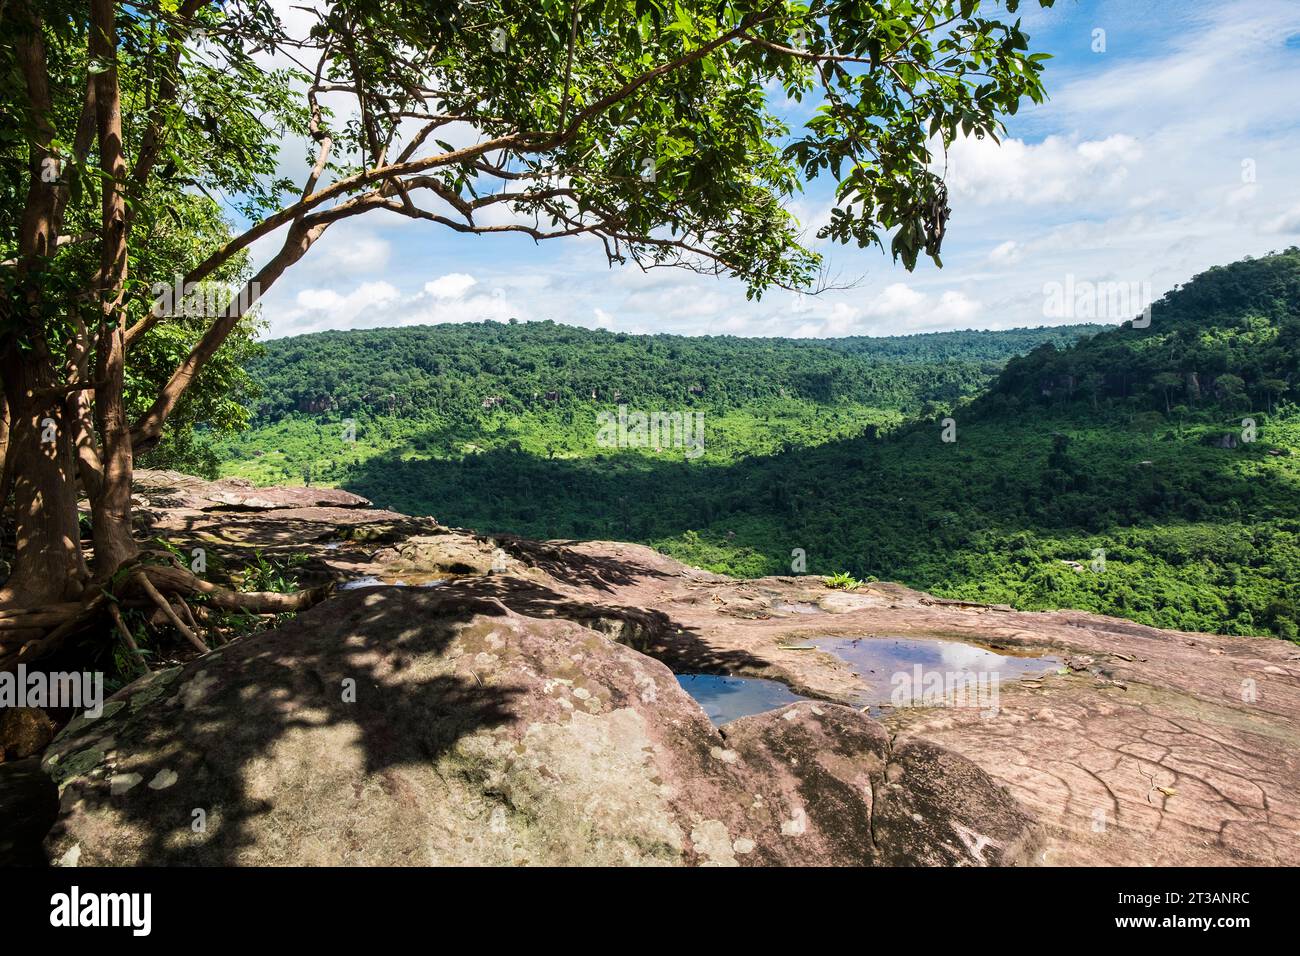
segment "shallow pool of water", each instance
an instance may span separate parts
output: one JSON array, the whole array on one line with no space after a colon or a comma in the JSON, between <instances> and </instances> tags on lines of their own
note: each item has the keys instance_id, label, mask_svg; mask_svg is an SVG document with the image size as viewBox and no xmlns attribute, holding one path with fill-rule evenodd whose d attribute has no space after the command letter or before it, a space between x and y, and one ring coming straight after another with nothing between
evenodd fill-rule
<instances>
[{"instance_id":1,"label":"shallow pool of water","mask_svg":"<svg viewBox=\"0 0 1300 956\"><path fill-rule=\"evenodd\" d=\"M712 723L716 726L738 718L776 709L787 704L807 699L793 692L782 683L765 679L696 674L679 674L676 679L686 692L699 703Z\"/></svg>"},{"instance_id":2,"label":"shallow pool of water","mask_svg":"<svg viewBox=\"0 0 1300 956\"><path fill-rule=\"evenodd\" d=\"M362 576L344 581L338 585L338 590L350 590L376 586L416 587L421 588L438 586L445 583L452 576L443 574L418 572L387 578L382 578L375 576Z\"/></svg>"},{"instance_id":3,"label":"shallow pool of water","mask_svg":"<svg viewBox=\"0 0 1300 956\"><path fill-rule=\"evenodd\" d=\"M875 710L885 706L939 702L931 696L941 686L949 697L954 687L962 686L977 691L985 691L1025 678L1038 677L1059 669L1061 660L1055 656L1023 654L1010 650L996 651L969 643L931 638L865 637L861 638L820 638L813 641L815 645L846 662L867 687L860 700Z\"/></svg>"}]
</instances>

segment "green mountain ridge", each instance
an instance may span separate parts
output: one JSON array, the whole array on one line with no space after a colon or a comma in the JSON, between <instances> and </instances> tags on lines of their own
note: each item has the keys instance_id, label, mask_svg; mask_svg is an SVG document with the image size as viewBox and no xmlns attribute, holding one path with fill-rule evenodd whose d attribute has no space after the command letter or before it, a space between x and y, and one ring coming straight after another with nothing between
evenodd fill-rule
<instances>
[{"instance_id":1,"label":"green mountain ridge","mask_svg":"<svg viewBox=\"0 0 1300 956\"><path fill-rule=\"evenodd\" d=\"M264 391L249 432L214 447L226 472L265 482L306 480L345 487L383 504L467 527L545 537L642 540L693 564L744 576L797 571L895 580L945 596L1039 608L1078 607L1168 627L1296 638L1300 580L1299 422L1291 386L1300 379L1300 250L1209 270L1153 305L1150 328L1092 326L828 341L627 335L548 323L463 325L325 333L271 342L249 371ZM704 414L703 453L670 442L620 449L599 444L600 422L621 403L632 411Z\"/></svg>"},{"instance_id":2,"label":"green mountain ridge","mask_svg":"<svg viewBox=\"0 0 1300 956\"><path fill-rule=\"evenodd\" d=\"M499 398L499 407L516 412L541 403L691 401L717 408L737 407L756 400L788 397L823 403L839 401L876 402L892 408L922 399L951 400L977 392L1008 359L1043 343L1067 344L1106 327L1082 325L991 332L965 331L876 338L818 339L748 338L721 336L634 335L564 325L548 321L513 324L490 322L324 332L268 341L265 355L250 368L264 388L255 424L274 422L295 412L386 413L470 413L486 399Z\"/></svg>"}]
</instances>

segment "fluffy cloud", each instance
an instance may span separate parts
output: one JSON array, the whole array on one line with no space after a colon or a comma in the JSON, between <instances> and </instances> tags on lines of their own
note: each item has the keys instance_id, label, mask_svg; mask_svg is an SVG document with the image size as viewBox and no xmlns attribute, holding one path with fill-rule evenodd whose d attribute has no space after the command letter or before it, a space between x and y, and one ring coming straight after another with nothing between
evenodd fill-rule
<instances>
[{"instance_id":1,"label":"fluffy cloud","mask_svg":"<svg viewBox=\"0 0 1300 956\"><path fill-rule=\"evenodd\" d=\"M995 247L989 254L990 262L1002 265L1013 265L1023 257L1023 248L1015 240L1008 240Z\"/></svg>"},{"instance_id":2,"label":"fluffy cloud","mask_svg":"<svg viewBox=\"0 0 1300 956\"><path fill-rule=\"evenodd\" d=\"M947 182L953 195L982 204L1010 203L1037 204L1077 202L1115 191L1127 178L1130 166L1142 159L1142 147L1132 136L1116 134L1100 140L1077 141L1058 136L1049 136L1040 143L1030 144L1018 139L1005 139L1000 144L990 139L964 138L955 142L949 154Z\"/></svg>"},{"instance_id":3,"label":"fluffy cloud","mask_svg":"<svg viewBox=\"0 0 1300 956\"><path fill-rule=\"evenodd\" d=\"M423 288L425 293L434 299L461 299L477 282L474 276L463 273L451 273L426 283Z\"/></svg>"},{"instance_id":4,"label":"fluffy cloud","mask_svg":"<svg viewBox=\"0 0 1300 956\"><path fill-rule=\"evenodd\" d=\"M336 250L331 258L331 269L352 274L371 273L384 270L388 265L391 249L387 241L376 236L365 234L352 237L346 245L342 245Z\"/></svg>"},{"instance_id":5,"label":"fluffy cloud","mask_svg":"<svg viewBox=\"0 0 1300 956\"><path fill-rule=\"evenodd\" d=\"M793 331L784 334L811 338L887 334L927 331L943 328L967 328L977 320L981 312L980 305L958 290L945 290L937 294L924 292L902 282L896 282L873 294L858 293L859 304L840 302L817 303L804 311L813 311Z\"/></svg>"},{"instance_id":6,"label":"fluffy cloud","mask_svg":"<svg viewBox=\"0 0 1300 956\"><path fill-rule=\"evenodd\" d=\"M290 321L291 325L303 320L311 322L314 328L323 318L328 324L321 327L347 327L352 323L364 318L367 312L376 307L389 305L397 301L400 297L397 289L386 281L364 282L344 296L333 289L320 289L312 288L300 290L294 300L299 315Z\"/></svg>"},{"instance_id":7,"label":"fluffy cloud","mask_svg":"<svg viewBox=\"0 0 1300 956\"><path fill-rule=\"evenodd\" d=\"M1266 231L1272 233L1283 235L1293 235L1300 234L1300 205L1297 205L1280 215L1270 220L1266 226Z\"/></svg>"},{"instance_id":8,"label":"fluffy cloud","mask_svg":"<svg viewBox=\"0 0 1300 956\"><path fill-rule=\"evenodd\" d=\"M491 320L505 321L511 318L527 318L527 312L507 296L504 289L497 287L484 292L470 294L479 283L473 275L451 272L425 283L419 292L405 295L387 281L364 282L345 294L326 287L301 289L294 297L292 307L279 306L273 310L272 333L276 335L300 334L334 328L358 328Z\"/></svg>"},{"instance_id":9,"label":"fluffy cloud","mask_svg":"<svg viewBox=\"0 0 1300 956\"><path fill-rule=\"evenodd\" d=\"M965 328L979 315L980 305L958 290L945 290L936 296L919 292L901 283L895 283L886 288L883 294L866 308L865 312L873 327L914 331L927 331L942 328Z\"/></svg>"}]
</instances>

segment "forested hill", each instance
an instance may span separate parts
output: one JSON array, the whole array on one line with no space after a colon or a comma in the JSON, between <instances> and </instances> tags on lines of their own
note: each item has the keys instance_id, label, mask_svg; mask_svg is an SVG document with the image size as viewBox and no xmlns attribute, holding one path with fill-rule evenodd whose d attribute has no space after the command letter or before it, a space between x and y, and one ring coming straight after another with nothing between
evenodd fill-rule
<instances>
[{"instance_id":1,"label":"forested hill","mask_svg":"<svg viewBox=\"0 0 1300 956\"><path fill-rule=\"evenodd\" d=\"M1075 607L1179 629L1300 636L1300 249L1210 270L1153 304L1150 325L814 341L622 335L549 324L489 324L329 333L271 342L252 372L264 391L253 430L213 447L224 472L266 483L307 480L346 488L408 513L430 513L453 525L544 537L643 541L698 566L744 576L790 573L792 553L805 553L807 572L894 580L945 596L1037 609ZM622 402L638 410L703 411L705 443L699 457L672 447L609 447L598 440L598 416ZM343 420L354 419L356 440L343 440Z\"/></svg>"},{"instance_id":2,"label":"forested hill","mask_svg":"<svg viewBox=\"0 0 1300 956\"><path fill-rule=\"evenodd\" d=\"M485 406L515 412L548 404L621 402L642 407L700 406L720 410L781 398L827 404L851 402L907 412L927 402L950 403L974 394L989 383L1007 359L1045 343L1064 346L1106 327L1085 325L989 332L965 331L894 337L805 340L711 336L635 335L546 323L482 323L326 332L267 342L265 354L249 368L263 392L254 423L265 424L296 413L473 415Z\"/></svg>"},{"instance_id":3,"label":"forested hill","mask_svg":"<svg viewBox=\"0 0 1300 956\"><path fill-rule=\"evenodd\" d=\"M992 390L996 395L1052 403L1123 401L1137 407L1151 407L1178 419L1197 409L1216 407L1226 413L1251 408L1270 410L1300 379L1300 250L1293 247L1286 252L1210 269L1152 304L1149 326L1135 329L1129 322L1061 349L1059 342L1039 345L1022 358L1012 359Z\"/></svg>"}]
</instances>

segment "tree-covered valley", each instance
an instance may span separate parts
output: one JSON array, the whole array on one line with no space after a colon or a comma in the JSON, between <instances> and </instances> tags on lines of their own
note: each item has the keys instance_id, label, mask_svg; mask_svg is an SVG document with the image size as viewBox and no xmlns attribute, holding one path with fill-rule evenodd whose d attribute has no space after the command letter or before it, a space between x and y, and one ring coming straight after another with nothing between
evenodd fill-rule
<instances>
[{"instance_id":1,"label":"tree-covered valley","mask_svg":"<svg viewBox=\"0 0 1300 956\"><path fill-rule=\"evenodd\" d=\"M1075 607L1180 629L1296 637L1300 602L1299 425L1292 388L1300 371L1300 250L1207 271L1153 305L1150 324L946 333L878 339L800 340L628 335L545 323L490 323L324 333L268 342L247 370L260 391L249 430L210 446L222 472L268 483L304 480L353 490L387 506L465 527L546 537L643 541L692 564L742 577L799 572L894 580L944 596L1039 609ZM602 446L599 415L636 410L704 413L704 448Z\"/></svg>"},{"instance_id":2,"label":"tree-covered valley","mask_svg":"<svg viewBox=\"0 0 1300 956\"><path fill-rule=\"evenodd\" d=\"M0 867L23 866L5 923L192 940L192 902L237 868L292 868L303 900L345 896L353 913L425 912L392 893L428 880L356 879L358 868L473 871L675 867L853 869L889 895L899 869L1014 867L1021 898L1057 905L1086 866L1126 868L1082 884L1094 927L1243 928L1268 922L1244 868L1300 864L1300 185L1292 90L1300 79L1300 6L1289 0L1118 4L1103 0L165 0L0 0ZM1134 892L1126 869L1217 870L1198 894ZM304 910L246 877L245 923ZM292 933L368 933L370 919L290 921ZM965 904L972 918L1007 898L1005 881L980 882ZM538 887L506 904L524 926Z\"/></svg>"}]
</instances>

